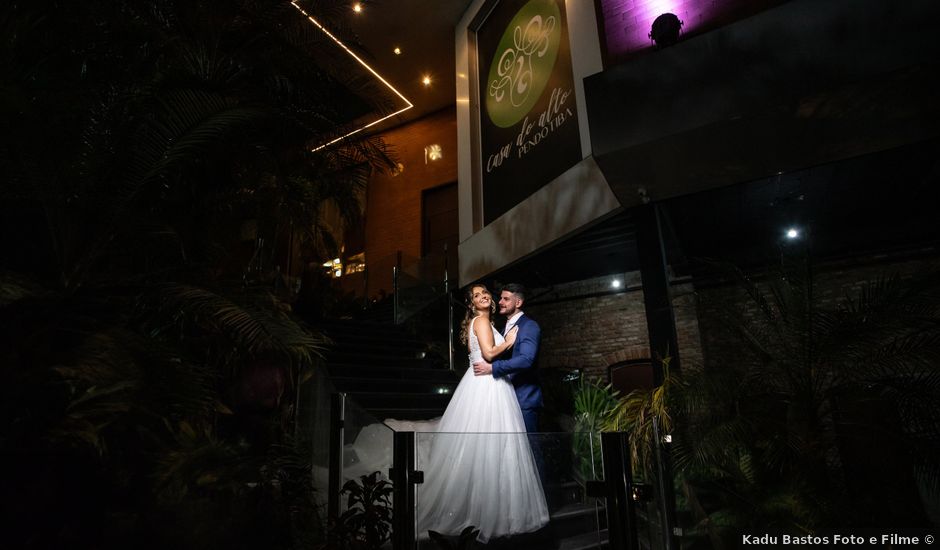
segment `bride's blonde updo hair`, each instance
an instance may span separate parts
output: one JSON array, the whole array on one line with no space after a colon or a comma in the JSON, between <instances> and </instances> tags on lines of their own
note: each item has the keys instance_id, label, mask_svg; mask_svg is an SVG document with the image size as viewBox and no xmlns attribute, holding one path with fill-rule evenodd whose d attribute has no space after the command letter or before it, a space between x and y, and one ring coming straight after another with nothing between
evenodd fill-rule
<instances>
[{"instance_id":1,"label":"bride's blonde updo hair","mask_svg":"<svg viewBox=\"0 0 940 550\"><path fill-rule=\"evenodd\" d=\"M460 338L460 342L465 345L468 343L470 323L476 315L473 303L473 294L475 288L481 288L487 291L491 296L491 303L490 307L491 313L491 317L496 311L496 302L493 298L492 294L484 284L472 284L465 293L465 300L466 310L465 317L461 324Z\"/></svg>"}]
</instances>

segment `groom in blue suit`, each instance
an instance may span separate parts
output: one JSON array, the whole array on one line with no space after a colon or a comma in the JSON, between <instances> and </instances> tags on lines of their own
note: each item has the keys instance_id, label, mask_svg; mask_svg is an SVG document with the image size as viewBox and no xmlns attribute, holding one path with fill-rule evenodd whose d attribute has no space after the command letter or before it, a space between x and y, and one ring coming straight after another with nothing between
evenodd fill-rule
<instances>
[{"instance_id":1,"label":"groom in blue suit","mask_svg":"<svg viewBox=\"0 0 940 550\"><path fill-rule=\"evenodd\" d=\"M521 408L527 432L537 432L539 416L543 405L541 388L539 382L537 363L540 339L540 328L537 322L526 316L521 310L526 294L524 287L518 284L509 284L501 289L499 304L499 313L508 317L504 334L509 332L514 327L518 327L516 340L511 352L511 358L499 359L489 363L484 360L473 364L474 372L477 376L491 374L496 379L507 375L513 385Z\"/></svg>"}]
</instances>

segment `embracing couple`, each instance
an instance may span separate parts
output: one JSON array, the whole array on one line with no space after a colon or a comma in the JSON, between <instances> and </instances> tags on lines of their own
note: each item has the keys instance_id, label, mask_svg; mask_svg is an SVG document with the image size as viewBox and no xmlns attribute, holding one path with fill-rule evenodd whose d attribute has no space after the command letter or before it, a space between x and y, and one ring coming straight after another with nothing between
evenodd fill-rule
<instances>
[{"instance_id":1,"label":"embracing couple","mask_svg":"<svg viewBox=\"0 0 940 550\"><path fill-rule=\"evenodd\" d=\"M418 529L421 534L431 530L454 536L470 525L480 530L478 540L484 542L490 538L534 531L548 524L549 516L536 462L525 432L536 432L542 401L536 364L540 337L539 325L522 312L526 292L521 285L511 284L500 289L499 312L507 318L505 336L494 328L492 318L496 310L496 302L486 286L478 284L469 287L466 298L467 310L461 332L461 340L468 346L470 367L461 380L434 434L424 484L419 485Z\"/></svg>"}]
</instances>

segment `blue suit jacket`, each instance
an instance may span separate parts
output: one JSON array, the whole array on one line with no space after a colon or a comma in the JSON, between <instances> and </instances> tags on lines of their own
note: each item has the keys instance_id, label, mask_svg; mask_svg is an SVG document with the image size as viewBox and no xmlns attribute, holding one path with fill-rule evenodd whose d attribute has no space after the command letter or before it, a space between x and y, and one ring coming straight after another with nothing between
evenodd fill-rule
<instances>
[{"instance_id":1,"label":"blue suit jacket","mask_svg":"<svg viewBox=\"0 0 940 550\"><path fill-rule=\"evenodd\" d=\"M511 351L511 357L507 359L498 359L492 362L493 370L492 374L494 378L508 376L515 389L521 409L532 409L542 407L542 393L539 381L537 362L540 339L540 328L537 322L523 314L518 320L516 324L518 331L515 343Z\"/></svg>"}]
</instances>

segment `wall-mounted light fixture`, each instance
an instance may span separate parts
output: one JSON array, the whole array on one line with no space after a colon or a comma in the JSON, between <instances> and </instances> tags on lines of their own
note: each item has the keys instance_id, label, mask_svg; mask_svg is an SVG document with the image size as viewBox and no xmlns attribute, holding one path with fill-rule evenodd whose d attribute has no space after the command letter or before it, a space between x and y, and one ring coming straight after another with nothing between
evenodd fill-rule
<instances>
[{"instance_id":1,"label":"wall-mounted light fixture","mask_svg":"<svg viewBox=\"0 0 940 550\"><path fill-rule=\"evenodd\" d=\"M424 147L425 161L426 165L429 161L435 161L440 160L443 156L442 147L438 144L432 144Z\"/></svg>"},{"instance_id":2,"label":"wall-mounted light fixture","mask_svg":"<svg viewBox=\"0 0 940 550\"><path fill-rule=\"evenodd\" d=\"M678 40L681 28L684 24L675 14L669 13L663 13L654 19L648 36L655 44L657 48L663 48L675 44Z\"/></svg>"}]
</instances>

